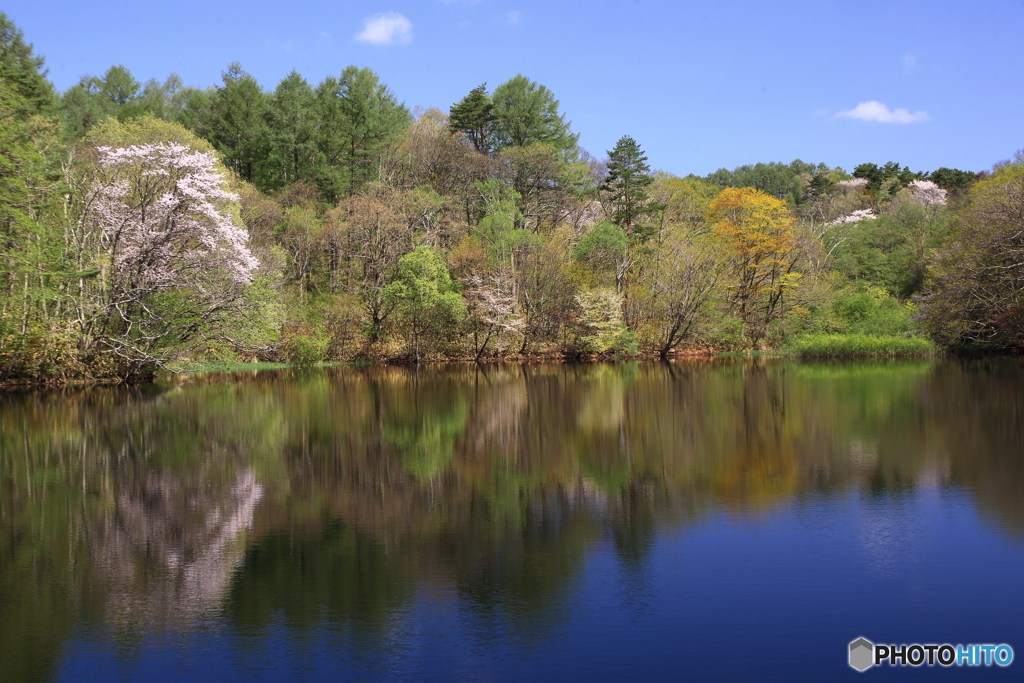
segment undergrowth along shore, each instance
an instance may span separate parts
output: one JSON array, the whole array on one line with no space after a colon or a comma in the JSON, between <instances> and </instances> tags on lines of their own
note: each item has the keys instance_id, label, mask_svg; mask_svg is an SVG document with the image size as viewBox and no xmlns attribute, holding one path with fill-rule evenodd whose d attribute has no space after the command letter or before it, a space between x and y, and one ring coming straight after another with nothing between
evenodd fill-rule
<instances>
[{"instance_id":1,"label":"undergrowth along shore","mask_svg":"<svg viewBox=\"0 0 1024 683\"><path fill-rule=\"evenodd\" d=\"M689 358L794 358L811 359L834 358L902 358L932 356L942 353L930 340L920 337L855 334L821 334L807 334L794 340L783 349L746 351L717 351L712 348L680 354L671 354L668 359ZM375 360L308 362L204 362L176 364L170 370L159 371L156 375L165 379L170 375L188 376L205 374L348 366L416 364L412 361L379 359ZM482 358L479 362L528 362L610 362L634 360L656 360L659 356L655 354L605 356L598 354L568 357L563 354L538 354L527 357ZM0 382L0 387L52 386L78 384L118 383L117 379L66 378L57 376L36 382ZM450 359L438 361L423 359L423 364L473 362L469 359L454 361ZM980 353L992 353L998 350L986 347Z\"/></svg>"},{"instance_id":2,"label":"undergrowth along shore","mask_svg":"<svg viewBox=\"0 0 1024 683\"><path fill-rule=\"evenodd\" d=\"M788 355L793 355L803 358L841 358L905 357L930 355L936 353L936 347L931 341L922 337L912 337L858 334L827 334L820 333L806 335L795 339L786 349Z\"/></svg>"}]
</instances>

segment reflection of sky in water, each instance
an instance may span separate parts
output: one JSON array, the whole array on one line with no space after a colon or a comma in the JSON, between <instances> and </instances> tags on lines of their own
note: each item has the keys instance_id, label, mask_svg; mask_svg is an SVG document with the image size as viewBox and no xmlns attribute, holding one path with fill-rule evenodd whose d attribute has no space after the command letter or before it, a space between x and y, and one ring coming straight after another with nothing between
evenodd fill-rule
<instances>
[{"instance_id":1,"label":"reflection of sky in water","mask_svg":"<svg viewBox=\"0 0 1024 683\"><path fill-rule=\"evenodd\" d=\"M566 587L569 599L529 625L534 638L509 628L513 603L480 605L446 586L446 577L426 578L409 607L390 611L382 638L366 640L327 615L311 623L280 623L250 633L234 630L212 614L187 630L140 633L136 647L119 652L84 627L67 645L58 680L105 680L117 676L155 680L324 680L678 680L762 680L786 669L788 680L829 680L849 675L843 648L860 634L878 642L1020 642L1024 596L1018 588L1024 548L982 528L964 490L924 487L897 499L867 497L858 489L803 497L769 511L719 508L695 526L660 525L640 561L625 558L609 534L598 535L588 546L582 573ZM873 669L873 679L903 680L913 671Z\"/></svg>"},{"instance_id":2,"label":"reflection of sky in water","mask_svg":"<svg viewBox=\"0 0 1024 683\"><path fill-rule=\"evenodd\" d=\"M54 477L89 483L67 508L96 510L75 518L83 563L75 588L100 608L73 612L53 646L57 680L180 680L365 678L369 680L760 680L786 670L788 680L829 680L855 673L845 665L845 644L859 635L880 642L1010 642L1024 651L1019 615L1024 607L1019 578L1024 559L1021 540L1019 387L997 391L951 364L933 372L928 365L741 365L601 366L407 372L397 369L308 373L295 382L190 387L131 404L106 427L84 402L68 424L100 424L87 438L98 454L165 454L66 461L82 467L38 476L35 493L49 493ZM33 509L57 514L17 489L32 473L20 470L18 477L0 480L21 507L1 520L30 519ZM38 436L38 469L75 437L54 444ZM895 680L916 672L880 670L871 676Z\"/></svg>"}]
</instances>

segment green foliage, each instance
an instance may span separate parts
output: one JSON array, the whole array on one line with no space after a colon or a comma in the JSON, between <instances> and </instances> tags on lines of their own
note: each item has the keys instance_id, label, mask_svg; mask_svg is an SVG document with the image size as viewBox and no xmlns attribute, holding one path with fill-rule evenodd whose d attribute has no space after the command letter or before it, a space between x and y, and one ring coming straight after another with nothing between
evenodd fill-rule
<instances>
[{"instance_id":1,"label":"green foliage","mask_svg":"<svg viewBox=\"0 0 1024 683\"><path fill-rule=\"evenodd\" d=\"M471 91L467 96L451 107L449 115L449 128L453 131L462 133L470 140L477 151L486 154L491 151L494 124L495 118L493 110L493 103L486 91L486 82Z\"/></svg>"},{"instance_id":2,"label":"green foliage","mask_svg":"<svg viewBox=\"0 0 1024 683\"><path fill-rule=\"evenodd\" d=\"M124 120L146 113L163 117L167 98L170 94L154 81L147 84L146 99L141 98L140 85L125 66L111 66L102 77L83 76L77 84L64 93L61 99L61 111L65 132L71 139L80 139L106 118L113 117ZM180 80L175 82L176 76L168 80L168 88L180 87Z\"/></svg>"},{"instance_id":3,"label":"green foliage","mask_svg":"<svg viewBox=\"0 0 1024 683\"><path fill-rule=\"evenodd\" d=\"M854 334L841 335L816 333L803 336L792 341L787 348L789 352L805 358L844 357L895 357L918 356L934 353L935 347L930 341L922 337L912 337Z\"/></svg>"},{"instance_id":4,"label":"green foliage","mask_svg":"<svg viewBox=\"0 0 1024 683\"><path fill-rule=\"evenodd\" d=\"M922 290L930 256L948 233L949 215L939 207L929 208L906 203L893 212L875 219L864 220L846 227L842 235L842 240L833 251L834 267L852 281L882 288L899 298L908 298L917 294Z\"/></svg>"},{"instance_id":5,"label":"green foliage","mask_svg":"<svg viewBox=\"0 0 1024 683\"><path fill-rule=\"evenodd\" d=\"M223 74L223 84L217 91L212 103L212 120L209 124L211 141L220 153L226 165L237 173L243 179L260 187L264 186L265 165L269 150L268 140L270 133L267 118L269 104L267 96L253 77L242 70L241 65L234 61Z\"/></svg>"},{"instance_id":6,"label":"green foliage","mask_svg":"<svg viewBox=\"0 0 1024 683\"><path fill-rule=\"evenodd\" d=\"M623 135L609 153L609 159L602 189L609 194L609 201L613 207L612 216L613 220L624 229L626 235L639 242L645 241L656 231L652 226L643 224L644 219L662 210L664 206L650 199L646 188L654 182L647 162L647 158L636 141L631 137Z\"/></svg>"},{"instance_id":7,"label":"green foliage","mask_svg":"<svg viewBox=\"0 0 1024 683\"><path fill-rule=\"evenodd\" d=\"M944 167L941 167L928 174L927 178L946 190L952 195L958 195L963 193L970 188L971 185L979 179L979 175L972 172Z\"/></svg>"},{"instance_id":8,"label":"green foliage","mask_svg":"<svg viewBox=\"0 0 1024 683\"><path fill-rule=\"evenodd\" d=\"M832 171L823 162L815 165L797 159L788 164L774 162L740 166L731 171L722 168L707 176L707 181L722 189L751 187L794 204L800 204L804 202L805 188L804 183L816 175L828 174Z\"/></svg>"},{"instance_id":9,"label":"green foliage","mask_svg":"<svg viewBox=\"0 0 1024 683\"><path fill-rule=\"evenodd\" d=\"M165 121L147 114L123 122L113 118L106 119L89 132L85 141L94 146L125 147L144 144L156 144L166 142L174 142L201 152L214 152L214 147L211 143L176 123Z\"/></svg>"},{"instance_id":10,"label":"green foliage","mask_svg":"<svg viewBox=\"0 0 1024 683\"><path fill-rule=\"evenodd\" d=\"M142 86L141 93L132 101L123 106L120 116L123 120L146 114L168 121L178 121L185 104L185 90L179 75L172 74L162 83L153 77Z\"/></svg>"},{"instance_id":11,"label":"green foliage","mask_svg":"<svg viewBox=\"0 0 1024 683\"><path fill-rule=\"evenodd\" d=\"M47 71L44 67L44 58L33 53L33 46L24 42L23 33L4 13L0 11L0 79L31 107L38 112L49 113L56 101L53 85L46 79Z\"/></svg>"},{"instance_id":12,"label":"green foliage","mask_svg":"<svg viewBox=\"0 0 1024 683\"><path fill-rule=\"evenodd\" d=\"M579 354L599 354L606 357L623 357L637 354L639 349L636 335L625 326L622 317L622 298L612 290L604 288L582 292L575 297L580 310L579 326L582 332L577 345L573 352Z\"/></svg>"},{"instance_id":13,"label":"green foliage","mask_svg":"<svg viewBox=\"0 0 1024 683\"><path fill-rule=\"evenodd\" d=\"M982 343L1011 347L1024 346L1024 307L1021 303L1024 292L1024 235L1021 218L1024 214L1024 156L1019 153L1016 162L1000 166L994 175L975 184L968 193L966 206L955 219L952 232L935 257L923 306L924 325L933 339L947 347L970 343Z\"/></svg>"},{"instance_id":14,"label":"green foliage","mask_svg":"<svg viewBox=\"0 0 1024 683\"><path fill-rule=\"evenodd\" d=\"M910 332L914 326L911 318L916 306L901 303L887 292L876 287L869 287L867 291L844 294L833 301L832 306L836 322L835 330L850 334L869 334L887 336L897 336Z\"/></svg>"},{"instance_id":15,"label":"green foliage","mask_svg":"<svg viewBox=\"0 0 1024 683\"><path fill-rule=\"evenodd\" d=\"M412 336L416 361L420 359L421 340L424 334L432 333L440 337L447 337L466 316L466 304L450 274L442 256L435 248L422 245L399 259L394 281L385 288L384 298L396 306L397 312L407 323Z\"/></svg>"},{"instance_id":16,"label":"green foliage","mask_svg":"<svg viewBox=\"0 0 1024 683\"><path fill-rule=\"evenodd\" d=\"M512 146L525 147L534 143L549 143L562 150L574 149L579 136L570 132L570 125L558 111L558 101L549 89L519 74L496 88L493 95L494 149L498 151Z\"/></svg>"},{"instance_id":17,"label":"green foliage","mask_svg":"<svg viewBox=\"0 0 1024 683\"><path fill-rule=\"evenodd\" d=\"M917 329L915 318L918 308L916 304L909 302L902 302L882 288L870 286L860 289L849 287L839 290L810 309L801 310L800 315L792 316L787 327L788 336L795 337L810 334L819 334L902 336L913 334Z\"/></svg>"},{"instance_id":18,"label":"green foliage","mask_svg":"<svg viewBox=\"0 0 1024 683\"><path fill-rule=\"evenodd\" d=\"M573 258L599 272L610 272L614 277L617 266L625 256L630 244L630 240L624 229L612 221L600 221L582 237L573 249Z\"/></svg>"},{"instance_id":19,"label":"green foliage","mask_svg":"<svg viewBox=\"0 0 1024 683\"><path fill-rule=\"evenodd\" d=\"M894 194L901 187L906 187L912 180L922 180L928 177L926 173L910 171L905 165L902 169L898 163L890 161L880 167L873 163L866 163L858 165L853 172L853 177L866 179L868 183L867 187L868 191L877 191L886 186L890 194ZM898 182L886 185L886 181L893 180Z\"/></svg>"},{"instance_id":20,"label":"green foliage","mask_svg":"<svg viewBox=\"0 0 1024 683\"><path fill-rule=\"evenodd\" d=\"M400 104L388 88L379 82L378 76L371 69L348 66L338 78L328 77L316 88L315 98L318 123L316 141L319 155L315 179L321 192L330 202L354 194L359 188L376 177L377 166L375 162L386 144L407 128L411 122L411 115L406 107Z\"/></svg>"},{"instance_id":21,"label":"green foliage","mask_svg":"<svg viewBox=\"0 0 1024 683\"><path fill-rule=\"evenodd\" d=\"M328 349L328 340L321 330L303 334L299 334L289 338L285 343L283 350L284 357L287 362L302 366L314 365L326 361Z\"/></svg>"},{"instance_id":22,"label":"green foliage","mask_svg":"<svg viewBox=\"0 0 1024 683\"><path fill-rule=\"evenodd\" d=\"M607 260L612 261L624 255L629 245L629 239L624 230L615 223L608 221L599 221L579 241L573 251L573 256L578 260L591 263L600 263Z\"/></svg>"},{"instance_id":23,"label":"green foliage","mask_svg":"<svg viewBox=\"0 0 1024 683\"><path fill-rule=\"evenodd\" d=\"M13 236L30 228L34 222L31 216L37 187L43 183L46 170L46 162L34 138L40 122L32 119L34 112L32 104L18 92L18 88L10 80L0 77L0 255L11 248Z\"/></svg>"},{"instance_id":24,"label":"green foliage","mask_svg":"<svg viewBox=\"0 0 1024 683\"><path fill-rule=\"evenodd\" d=\"M315 96L312 88L297 72L292 71L278 85L268 103L268 121L271 140L267 171L263 180L265 187L273 189L313 177L316 161L316 131L318 123L315 116Z\"/></svg>"},{"instance_id":25,"label":"green foliage","mask_svg":"<svg viewBox=\"0 0 1024 683\"><path fill-rule=\"evenodd\" d=\"M650 193L661 209L657 216L660 231L665 232L677 228L696 235L710 231L710 206L720 192L717 187L706 181L695 176L681 178L665 173L654 173L654 181L650 187Z\"/></svg>"}]
</instances>

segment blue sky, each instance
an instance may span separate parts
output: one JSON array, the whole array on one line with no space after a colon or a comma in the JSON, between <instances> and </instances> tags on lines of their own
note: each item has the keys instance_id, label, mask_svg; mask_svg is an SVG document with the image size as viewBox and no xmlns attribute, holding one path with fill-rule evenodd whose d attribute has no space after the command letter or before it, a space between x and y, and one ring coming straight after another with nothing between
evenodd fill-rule
<instances>
[{"instance_id":1,"label":"blue sky","mask_svg":"<svg viewBox=\"0 0 1024 683\"><path fill-rule=\"evenodd\" d=\"M36 0L7 0L3 9L46 60L51 80L63 91L85 74L101 75L110 65L124 64L140 82L177 72L186 84L202 87L218 83L229 62L237 61L269 91L293 68L314 85L351 64L372 69L406 105L448 108L483 81L492 89L518 72L552 89L584 148L602 159L621 135L633 135L647 153L652 167L681 175L758 162L804 160L852 169L858 163L895 161L925 172L944 165L978 172L1024 148L1021 29L1024 25L1024 2L997 0L978 5L962 2L790 2L613 0L600 2L453 0L264 3L235 0L61 3L59 7Z\"/></svg>"}]
</instances>

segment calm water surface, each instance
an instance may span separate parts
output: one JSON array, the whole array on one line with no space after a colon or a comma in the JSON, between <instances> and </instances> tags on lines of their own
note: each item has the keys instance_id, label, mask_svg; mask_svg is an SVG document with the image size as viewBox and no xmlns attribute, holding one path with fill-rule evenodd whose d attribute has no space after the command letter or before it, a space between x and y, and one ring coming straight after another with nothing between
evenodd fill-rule
<instances>
[{"instance_id":1,"label":"calm water surface","mask_svg":"<svg viewBox=\"0 0 1024 683\"><path fill-rule=\"evenodd\" d=\"M839 364L766 361L615 365L344 369L202 377L169 386L0 393L0 680L226 680L888 680L1024 679L1024 365L1017 359ZM861 635L875 642L1009 643L1018 659L1007 669L873 669L861 675L847 667L847 644Z\"/></svg>"}]
</instances>

